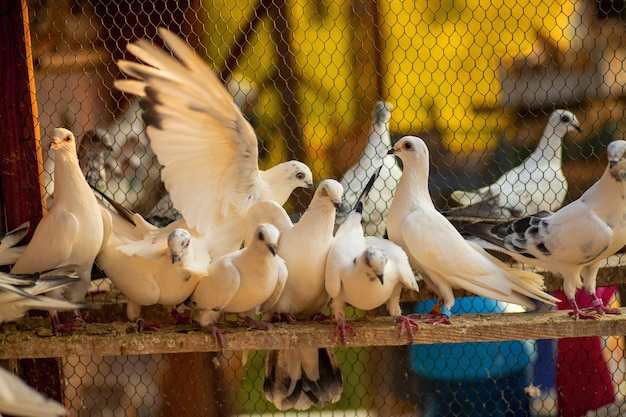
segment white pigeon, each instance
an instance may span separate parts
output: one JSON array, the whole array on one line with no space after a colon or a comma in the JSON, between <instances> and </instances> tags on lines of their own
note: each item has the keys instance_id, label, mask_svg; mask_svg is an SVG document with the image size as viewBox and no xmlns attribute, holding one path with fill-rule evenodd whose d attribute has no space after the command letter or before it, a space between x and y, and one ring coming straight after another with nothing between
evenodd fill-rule
<instances>
[{"instance_id":1,"label":"white pigeon","mask_svg":"<svg viewBox=\"0 0 626 417\"><path fill-rule=\"evenodd\" d=\"M626 141L618 140L610 143L607 149L608 165L600 179L594 184L578 199L555 212L540 212L534 215L498 225L486 223L478 223L467 228L468 232L484 239L491 243L488 248L503 251L521 262L537 266L562 275L565 294L573 309L572 314L575 318L587 319L595 317L595 313L621 314L620 310L605 307L601 299L596 296L596 278L598 270L606 258L614 254L626 244ZM592 312L582 312L575 300L575 290L583 286L593 299Z\"/></svg>"},{"instance_id":2,"label":"white pigeon","mask_svg":"<svg viewBox=\"0 0 626 417\"><path fill-rule=\"evenodd\" d=\"M96 256L102 246L104 230L99 204L84 176L78 162L75 137L68 129L58 128L53 130L51 137L50 150L54 157L54 203L38 224L28 245L11 270L15 274L27 274L48 270L67 265L78 265L77 273L81 279L77 282L49 294L58 298L64 298L77 303L82 301L86 294L90 285L92 267ZM64 331L70 330L73 323L83 321L79 310L75 310L75 320L67 326L60 323L56 312L51 312L55 330Z\"/></svg>"},{"instance_id":3,"label":"white pigeon","mask_svg":"<svg viewBox=\"0 0 626 417\"><path fill-rule=\"evenodd\" d=\"M286 316L298 319L307 319L325 309L329 301L329 296L325 288L325 268L328 252L332 244L336 210L340 207L344 190L340 183L328 178L319 184L310 204L298 222L291 227L282 231L277 253L286 261L288 272L288 280L282 294L271 311L281 316ZM293 349L289 350L268 351L266 357L264 391L266 398L281 410L292 408L303 410L315 405L324 405L338 401L343 389L342 378L332 349Z\"/></svg>"},{"instance_id":4,"label":"white pigeon","mask_svg":"<svg viewBox=\"0 0 626 417\"><path fill-rule=\"evenodd\" d=\"M218 258L209 266L207 275L200 280L187 305L193 309L192 318L205 327L210 327L216 340L224 347L223 332L214 325L222 313L236 313L242 316L250 328L268 329L268 324L255 321L253 317L270 307L267 303L271 298L271 305L277 300L285 285L287 278L287 268L284 260L276 254L280 231L273 225L268 223L262 223L256 227L251 239L247 241L247 246L237 251Z\"/></svg>"},{"instance_id":5,"label":"white pigeon","mask_svg":"<svg viewBox=\"0 0 626 417\"><path fill-rule=\"evenodd\" d=\"M403 288L418 292L418 285L407 256L401 248L389 240L374 236L365 237L362 224L363 203L376 179L375 173L365 188L354 209L337 230L327 258L325 278L325 288L332 299L331 304L337 324L335 334L340 336L344 345L348 344L346 330L354 333L354 329L345 323L345 311L346 303L363 310L372 310L386 304L389 313L400 325L400 332L405 328L411 340L414 338L413 327L420 327L410 318L402 315L400 304L400 296Z\"/></svg>"},{"instance_id":6,"label":"white pigeon","mask_svg":"<svg viewBox=\"0 0 626 417\"><path fill-rule=\"evenodd\" d=\"M66 408L61 404L51 399L47 398L35 389L26 384L21 378L5 369L0 367L0 412L4 415L31 417L57 417L65 416L67 412Z\"/></svg>"},{"instance_id":7,"label":"white pigeon","mask_svg":"<svg viewBox=\"0 0 626 417\"><path fill-rule=\"evenodd\" d=\"M102 206L102 215L105 222L105 237L103 247L96 259L98 265L112 282L127 297L127 318L132 321L137 321L139 330L156 330L160 325L145 322L141 317L141 306L159 305L174 307L183 303L193 292L200 279L206 274L211 260L206 251L198 248L197 241L187 229L174 229L164 238L159 234L159 229L146 221L139 214L130 212L107 196L102 194L105 199L114 207L115 211ZM171 311L178 319L176 310Z\"/></svg>"},{"instance_id":8,"label":"white pigeon","mask_svg":"<svg viewBox=\"0 0 626 417\"><path fill-rule=\"evenodd\" d=\"M475 191L467 191L459 190L452 192L451 198L463 206L450 210L446 213L447 217L491 218L496 219L508 219L530 215L545 210L556 210L560 208L567 196L568 184L562 169L562 141L566 133L581 132L581 126L575 115L568 110L558 109L550 115L542 136L536 148L524 162L503 174L492 184L481 188Z\"/></svg>"},{"instance_id":9,"label":"white pigeon","mask_svg":"<svg viewBox=\"0 0 626 417\"><path fill-rule=\"evenodd\" d=\"M260 171L258 164L258 140L252 128L212 69L181 38L161 27L158 32L176 58L144 39L128 45L128 50L147 65L121 60L118 65L122 72L139 80L116 80L115 85L118 89L141 97L150 145L163 167L161 175L175 208L182 214L183 219L173 223L173 227L193 228L208 238L206 244L212 259L239 249L243 238L245 213L250 206L260 200L273 200L283 205L296 187L313 187L312 174L309 168L301 162L291 161L277 165L265 171Z\"/></svg>"},{"instance_id":10,"label":"white pigeon","mask_svg":"<svg viewBox=\"0 0 626 417\"><path fill-rule=\"evenodd\" d=\"M400 158L403 164L403 174L397 189L389 212L387 224L389 239L402 247L408 256L412 267L423 275L424 280L439 297L438 307L444 306L440 313L434 311L439 318L431 321L435 323L448 323L454 301L453 288L461 288L481 296L533 308L534 304L528 297L554 305L559 300L540 290L543 286L543 279L540 275L530 272L511 268L489 255L479 247L469 244L443 215L435 207L428 192L429 158L429 151L422 139L412 136L406 136L396 143L389 153Z\"/></svg>"},{"instance_id":11,"label":"white pigeon","mask_svg":"<svg viewBox=\"0 0 626 417\"><path fill-rule=\"evenodd\" d=\"M337 214L337 223L341 224L356 203L360 193L369 179L380 166L381 169L377 179L363 208L363 227L367 236L383 236L385 232L385 226L388 210L392 201L393 193L402 174L402 170L393 158L385 158L386 154L392 143L389 130L389 121L391 117L392 105L386 102L378 101L375 105L373 113L373 120L367 143L359 160L343 174L340 182L344 188L344 198L341 209Z\"/></svg>"}]
</instances>

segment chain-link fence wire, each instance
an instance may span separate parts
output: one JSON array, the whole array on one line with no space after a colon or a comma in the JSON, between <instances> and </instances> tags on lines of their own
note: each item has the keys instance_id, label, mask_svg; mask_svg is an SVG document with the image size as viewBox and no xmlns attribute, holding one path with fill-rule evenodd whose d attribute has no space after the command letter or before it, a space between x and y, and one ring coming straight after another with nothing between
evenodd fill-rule
<instances>
[{"instance_id":1,"label":"chain-link fence wire","mask_svg":"<svg viewBox=\"0 0 626 417\"><path fill-rule=\"evenodd\" d=\"M149 217L166 192L159 178L159 163L149 147L137 100L113 89L113 79L122 78L115 60L133 57L125 51L127 42L146 37L161 45L156 29L164 25L185 38L222 78L258 135L261 168L295 157L308 163L317 179L338 178L362 157L377 100L384 100L393 106L389 126L393 140L412 133L425 139L431 151L431 194L440 210L459 205L450 198L452 190L473 190L498 178L501 173L524 160L536 146L554 108L569 108L579 119L583 132L566 134L563 140L563 169L569 185L564 204L576 198L600 176L606 162L606 144L624 135L625 29L623 2L586 0L462 1L277 0L233 1L28 0L46 191L52 193L52 162L47 158L45 142L54 127L68 127L86 144L100 141L107 145L94 154L85 146L82 159L96 168L93 184L132 210ZM581 415L606 406L617 407L623 396L623 342L620 337L569 340L347 349L338 349L346 387L340 403L304 415L323 415L328 409L337 415L552 415ZM238 353L63 358L63 391L71 415L245 415L275 412L262 395L263 352L247 352L245 359ZM503 311L513 307L472 299L469 312ZM311 196L306 192L297 192L288 205L293 213L305 209ZM424 311L429 303L404 304L405 312ZM167 220L177 213L168 206L158 212ZM107 301L121 299L113 290ZM371 234L385 233L377 224Z\"/></svg>"}]
</instances>

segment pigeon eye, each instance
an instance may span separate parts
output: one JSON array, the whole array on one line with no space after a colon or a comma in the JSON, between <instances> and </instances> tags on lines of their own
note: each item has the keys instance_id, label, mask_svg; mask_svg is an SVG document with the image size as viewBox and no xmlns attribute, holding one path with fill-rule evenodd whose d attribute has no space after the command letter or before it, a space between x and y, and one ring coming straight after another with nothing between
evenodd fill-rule
<instances>
[{"instance_id":1,"label":"pigeon eye","mask_svg":"<svg viewBox=\"0 0 626 417\"><path fill-rule=\"evenodd\" d=\"M262 241L264 240L264 237L262 232L259 232L258 235L258 239Z\"/></svg>"},{"instance_id":2,"label":"pigeon eye","mask_svg":"<svg viewBox=\"0 0 626 417\"><path fill-rule=\"evenodd\" d=\"M405 142L404 147L404 149L409 150L413 147L412 146L410 142Z\"/></svg>"},{"instance_id":3,"label":"pigeon eye","mask_svg":"<svg viewBox=\"0 0 626 417\"><path fill-rule=\"evenodd\" d=\"M305 178L305 174L303 173L298 173L297 172L296 177L299 180L303 180Z\"/></svg>"},{"instance_id":4,"label":"pigeon eye","mask_svg":"<svg viewBox=\"0 0 626 417\"><path fill-rule=\"evenodd\" d=\"M564 115L561 117L561 121L564 123L569 123L572 119L568 116L570 115Z\"/></svg>"},{"instance_id":5,"label":"pigeon eye","mask_svg":"<svg viewBox=\"0 0 626 417\"><path fill-rule=\"evenodd\" d=\"M64 141L66 142L70 142L71 141L71 137L72 136L68 135L64 137Z\"/></svg>"}]
</instances>

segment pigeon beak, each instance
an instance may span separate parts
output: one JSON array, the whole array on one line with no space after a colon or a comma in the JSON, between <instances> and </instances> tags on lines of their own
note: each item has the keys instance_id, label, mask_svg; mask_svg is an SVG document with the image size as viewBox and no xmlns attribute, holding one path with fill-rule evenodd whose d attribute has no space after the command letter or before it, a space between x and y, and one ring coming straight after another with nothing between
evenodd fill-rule
<instances>
[{"instance_id":1,"label":"pigeon beak","mask_svg":"<svg viewBox=\"0 0 626 417\"><path fill-rule=\"evenodd\" d=\"M395 154L395 150L396 149L392 148L387 152L387 155L393 155Z\"/></svg>"},{"instance_id":2,"label":"pigeon beak","mask_svg":"<svg viewBox=\"0 0 626 417\"><path fill-rule=\"evenodd\" d=\"M381 285L384 285L384 274L382 273L378 274L376 274L377 277L381 283Z\"/></svg>"},{"instance_id":3,"label":"pigeon beak","mask_svg":"<svg viewBox=\"0 0 626 417\"><path fill-rule=\"evenodd\" d=\"M175 263L181 259L180 254L176 254L172 253L171 256L171 260L173 265Z\"/></svg>"},{"instance_id":4,"label":"pigeon beak","mask_svg":"<svg viewBox=\"0 0 626 417\"><path fill-rule=\"evenodd\" d=\"M574 124L574 128L578 131L576 132L582 133L582 129L580 125L578 124L576 124L575 126Z\"/></svg>"},{"instance_id":5,"label":"pigeon beak","mask_svg":"<svg viewBox=\"0 0 626 417\"><path fill-rule=\"evenodd\" d=\"M49 145L49 149L54 149L58 147L58 146L61 142L61 138L55 137L53 137Z\"/></svg>"},{"instance_id":6,"label":"pigeon beak","mask_svg":"<svg viewBox=\"0 0 626 417\"><path fill-rule=\"evenodd\" d=\"M307 188L310 190L315 190L315 184L314 186L313 182L309 182L308 184L307 182Z\"/></svg>"},{"instance_id":7,"label":"pigeon beak","mask_svg":"<svg viewBox=\"0 0 626 417\"><path fill-rule=\"evenodd\" d=\"M336 210L339 211L342 207L342 202L341 200L337 200L332 202Z\"/></svg>"},{"instance_id":8,"label":"pigeon beak","mask_svg":"<svg viewBox=\"0 0 626 417\"><path fill-rule=\"evenodd\" d=\"M270 251L274 257L277 253L277 245L273 244L268 244L267 246Z\"/></svg>"},{"instance_id":9,"label":"pigeon beak","mask_svg":"<svg viewBox=\"0 0 626 417\"><path fill-rule=\"evenodd\" d=\"M620 162L619 160L615 159L609 161L609 166L610 170L612 168Z\"/></svg>"}]
</instances>

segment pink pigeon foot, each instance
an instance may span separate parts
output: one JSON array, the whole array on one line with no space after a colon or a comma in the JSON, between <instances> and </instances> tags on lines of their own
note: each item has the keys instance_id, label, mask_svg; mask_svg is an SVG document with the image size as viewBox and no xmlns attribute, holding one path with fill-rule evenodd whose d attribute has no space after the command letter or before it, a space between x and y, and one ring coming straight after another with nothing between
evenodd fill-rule
<instances>
[{"instance_id":1,"label":"pink pigeon foot","mask_svg":"<svg viewBox=\"0 0 626 417\"><path fill-rule=\"evenodd\" d=\"M181 314L177 309L173 308L170 312L170 315L174 318L176 326L177 325L191 324L191 319Z\"/></svg>"},{"instance_id":2,"label":"pink pigeon foot","mask_svg":"<svg viewBox=\"0 0 626 417\"><path fill-rule=\"evenodd\" d=\"M604 314L621 315L622 313L620 309L606 307L601 299L594 295L592 297L593 299L592 304L591 311L594 311L601 315Z\"/></svg>"},{"instance_id":3,"label":"pink pigeon foot","mask_svg":"<svg viewBox=\"0 0 626 417\"><path fill-rule=\"evenodd\" d=\"M248 316L247 315L244 319L245 324L248 326L246 330L268 330L272 329L272 327L271 323L256 320Z\"/></svg>"},{"instance_id":4,"label":"pink pigeon foot","mask_svg":"<svg viewBox=\"0 0 626 417\"><path fill-rule=\"evenodd\" d=\"M574 298L567 298L573 310L567 314L572 317L576 320L580 319L582 320L593 319L597 319L598 315L596 311L592 309L593 313L587 313L582 311L578 306Z\"/></svg>"},{"instance_id":5,"label":"pink pigeon foot","mask_svg":"<svg viewBox=\"0 0 626 417\"><path fill-rule=\"evenodd\" d=\"M53 329L55 334L60 333L71 333L74 331L76 324L74 320L70 320L66 323L61 323L59 318L58 315L53 315L52 318L52 323Z\"/></svg>"},{"instance_id":6,"label":"pink pigeon foot","mask_svg":"<svg viewBox=\"0 0 626 417\"><path fill-rule=\"evenodd\" d=\"M214 324L210 324L209 326L215 339L219 344L221 347L223 351L225 347L225 342L223 336L225 334L232 333L232 331L227 329L220 329L216 326Z\"/></svg>"},{"instance_id":7,"label":"pink pigeon foot","mask_svg":"<svg viewBox=\"0 0 626 417\"><path fill-rule=\"evenodd\" d=\"M433 318L426 320L427 323L435 325L440 324L451 324L451 322L448 316L444 314L440 314L437 318Z\"/></svg>"},{"instance_id":8,"label":"pink pigeon foot","mask_svg":"<svg viewBox=\"0 0 626 417\"><path fill-rule=\"evenodd\" d=\"M411 318L406 316L401 315L394 318L399 325L400 335L406 329L407 332L412 343L414 339L414 332L412 328L419 329L419 324Z\"/></svg>"},{"instance_id":9,"label":"pink pigeon foot","mask_svg":"<svg viewBox=\"0 0 626 417\"><path fill-rule=\"evenodd\" d=\"M348 340L346 330L350 332L354 337L356 334L356 332L353 327L346 324L344 320L338 320L334 334L335 337L341 337L342 342L344 345L348 345Z\"/></svg>"},{"instance_id":10,"label":"pink pigeon foot","mask_svg":"<svg viewBox=\"0 0 626 417\"><path fill-rule=\"evenodd\" d=\"M74 316L65 323L66 324L61 323L58 314L52 314L52 320L53 328L55 333L70 333L75 330L77 325L81 324L85 324L85 322L80 311L81 310L74 310Z\"/></svg>"},{"instance_id":11,"label":"pink pigeon foot","mask_svg":"<svg viewBox=\"0 0 626 417\"><path fill-rule=\"evenodd\" d=\"M428 319L426 322L433 325L440 324L451 324L450 318L452 314L450 310L440 304L436 304L433 308L430 314L432 318Z\"/></svg>"},{"instance_id":12,"label":"pink pigeon foot","mask_svg":"<svg viewBox=\"0 0 626 417\"><path fill-rule=\"evenodd\" d=\"M162 324L158 323L148 323L142 319L138 319L137 322L137 329L139 333L140 333L144 331L159 331Z\"/></svg>"}]
</instances>

